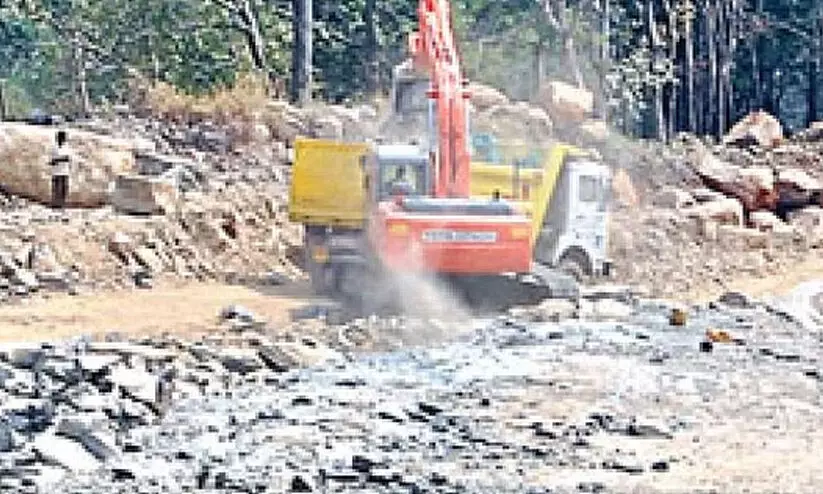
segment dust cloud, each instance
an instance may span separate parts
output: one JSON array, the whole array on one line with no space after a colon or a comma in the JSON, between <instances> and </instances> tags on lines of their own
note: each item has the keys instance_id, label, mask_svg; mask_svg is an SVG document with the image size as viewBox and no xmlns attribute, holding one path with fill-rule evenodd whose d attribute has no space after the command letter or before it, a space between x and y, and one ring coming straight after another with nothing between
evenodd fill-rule
<instances>
[{"instance_id":1,"label":"dust cloud","mask_svg":"<svg viewBox=\"0 0 823 494\"><path fill-rule=\"evenodd\" d=\"M391 315L402 318L404 323L394 336L407 345L415 345L447 340L471 329L473 319L472 312L453 286L427 270L417 245L412 245L404 259L402 271L384 270L373 279L367 292L362 295L369 298L364 307L370 307L372 313L388 311Z\"/></svg>"}]
</instances>

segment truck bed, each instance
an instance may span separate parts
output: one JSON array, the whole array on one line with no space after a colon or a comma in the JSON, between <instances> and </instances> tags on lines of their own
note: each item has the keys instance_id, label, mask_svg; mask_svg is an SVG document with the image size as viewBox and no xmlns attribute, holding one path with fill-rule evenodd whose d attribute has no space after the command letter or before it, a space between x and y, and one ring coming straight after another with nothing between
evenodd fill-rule
<instances>
[{"instance_id":1,"label":"truck bed","mask_svg":"<svg viewBox=\"0 0 823 494\"><path fill-rule=\"evenodd\" d=\"M300 138L295 141L294 152L294 160L289 198L289 218L293 222L309 225L335 226L353 228L361 228L364 221L364 208L363 175L359 159L369 150L368 143L350 143L319 139Z\"/></svg>"}]
</instances>

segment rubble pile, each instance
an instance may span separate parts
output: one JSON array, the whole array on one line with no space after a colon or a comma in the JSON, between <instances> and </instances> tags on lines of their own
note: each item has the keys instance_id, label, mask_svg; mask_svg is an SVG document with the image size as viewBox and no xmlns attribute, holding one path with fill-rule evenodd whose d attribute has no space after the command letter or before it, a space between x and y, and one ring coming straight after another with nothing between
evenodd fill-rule
<instances>
[{"instance_id":1,"label":"rubble pile","mask_svg":"<svg viewBox=\"0 0 823 494\"><path fill-rule=\"evenodd\" d=\"M342 360L342 354L307 336L297 339L271 339L253 328L257 322L241 308L229 307L223 310L224 330L200 341L188 342L169 337L150 340L125 341L112 334L104 341L76 340L54 343L5 345L0 348L0 489L18 492L50 492L64 476L94 472L105 467L115 479L125 481L137 475L126 455L138 453L151 446L140 433L141 429L158 425L175 400L222 394L230 383L251 379L274 385L283 373L295 368Z\"/></svg>"},{"instance_id":2,"label":"rubble pile","mask_svg":"<svg viewBox=\"0 0 823 494\"><path fill-rule=\"evenodd\" d=\"M64 216L41 206L31 206L16 211L0 213L0 219L8 229L0 240L0 301L27 296L42 290L76 291L81 288L151 287L157 277L170 276L185 279L231 279L275 273L285 279L298 279L303 275L288 259L289 250L300 238L300 229L288 224L285 206L277 195L266 194L265 190L244 190L242 194L235 189L231 196L190 197L175 215L140 218L116 214L111 208L88 211L72 211Z\"/></svg>"},{"instance_id":3,"label":"rubble pile","mask_svg":"<svg viewBox=\"0 0 823 494\"><path fill-rule=\"evenodd\" d=\"M278 337L241 307L226 307L220 315L224 329L192 343L170 337L124 341L113 334L104 341L82 340L0 347L0 490L15 492L257 492L473 492L561 492L686 491L698 485L707 490L728 490L732 486L771 491L794 468L816 473L813 453L823 439L808 432L815 422L808 410L822 376L816 357L821 342L767 304L730 295L707 307L693 307L674 337L669 321L672 305L632 297L611 301L624 309L595 323L570 314L576 308L545 306L524 317L503 316L466 331L456 342L377 354L349 352L356 328L348 324L325 328L326 341L308 337ZM746 468L748 458L729 457L727 447L780 449L789 460L758 469ZM797 483L797 492L814 492L817 477L807 475ZM800 419L778 427L786 409ZM783 447L787 436L802 447ZM728 393L728 380L735 382L737 393Z\"/></svg>"},{"instance_id":4,"label":"rubble pile","mask_svg":"<svg viewBox=\"0 0 823 494\"><path fill-rule=\"evenodd\" d=\"M723 288L723 282L744 276L760 277L782 274L796 264L818 256L823 243L823 166L819 135L815 126L786 141L769 115L753 114L732 130L724 143L712 145L690 136L683 136L665 151L661 149L661 156L674 156L680 167L686 169L684 175L656 174L659 182L641 194L642 204L632 208L618 203L613 222L613 252L623 280L643 284L664 296L676 295L683 290L705 286ZM648 185L636 167L627 167L633 179Z\"/></svg>"}]
</instances>

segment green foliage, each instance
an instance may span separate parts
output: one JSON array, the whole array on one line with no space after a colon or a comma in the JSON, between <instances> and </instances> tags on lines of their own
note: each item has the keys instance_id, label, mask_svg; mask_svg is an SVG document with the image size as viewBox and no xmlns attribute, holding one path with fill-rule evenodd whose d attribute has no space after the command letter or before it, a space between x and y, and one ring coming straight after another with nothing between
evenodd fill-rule
<instances>
[{"instance_id":1,"label":"green foliage","mask_svg":"<svg viewBox=\"0 0 823 494\"><path fill-rule=\"evenodd\" d=\"M709 5L736 11L725 27L737 27L736 51L729 54L736 113L764 103L755 93L755 80L762 81L770 104L792 88L795 93L808 86L808 63L820 56L820 7L815 0L769 0L760 13L754 0L451 0L453 22L464 71L469 78L496 86L518 99L534 98L539 80L559 79L593 88L604 111L625 128L648 118L655 92L662 88L684 89L684 31L688 25L692 30L698 86L706 87L708 46L704 35ZM197 95L234 83L240 73L262 69L271 80L286 83L290 77L292 41L292 0L14 0L0 4L0 77L6 81L7 98L19 112L35 106L53 109L66 102L77 106L82 79L92 103L125 99L130 77L136 74ZM417 27L417 0L385 0L376 2L377 53L370 53L364 0L314 1L314 50L315 94L335 102L363 98L367 82L368 60L373 56L378 63L380 85L384 91L389 87L392 67L406 58L408 34ZM255 58L251 25L258 25L263 55ZM651 41L647 6L653 6L656 44ZM780 110L790 116L804 109L783 105ZM759 56L758 67L751 65L753 49ZM783 76L772 89L769 85L778 72Z\"/></svg>"}]
</instances>

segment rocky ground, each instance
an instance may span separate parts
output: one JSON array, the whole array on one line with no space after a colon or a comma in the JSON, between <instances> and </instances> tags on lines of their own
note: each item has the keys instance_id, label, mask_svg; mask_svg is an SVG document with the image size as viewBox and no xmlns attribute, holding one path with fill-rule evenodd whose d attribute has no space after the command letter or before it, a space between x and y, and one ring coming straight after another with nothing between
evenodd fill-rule
<instances>
[{"instance_id":1,"label":"rocky ground","mask_svg":"<svg viewBox=\"0 0 823 494\"><path fill-rule=\"evenodd\" d=\"M288 223L289 144L297 134L359 140L375 133L381 124L374 109L333 107L298 110L283 103L260 101L267 110L257 120L216 123L204 117L136 116L128 112L107 115L79 125L86 131L136 142L138 166L146 173L168 169L165 175L173 175L181 191L177 207L165 214L142 217L123 214L110 206L56 214L48 208L15 196L3 197L0 221L5 234L0 239L0 303L20 301L37 293L99 291L134 287L149 288L170 279L197 282L260 279L298 280L304 277L300 270L301 227ZM616 282L643 286L655 295L667 297L722 292L737 280L791 274L819 257L823 211L812 208L785 224L765 213L751 229L744 226L742 205L734 199L707 189L695 170L701 150L729 163L755 169L766 163L803 169L819 180L823 171L816 156L819 130L815 127L776 147L742 147L726 143L714 146L686 136L668 145L624 139L605 128L584 132L586 121L574 132L552 125L551 118L572 117L549 104L544 108L507 100L501 93L477 91L475 101L478 130L506 134L506 121L532 128L532 141L557 131L559 135L596 148L615 171L615 198L610 251L616 266ZM522 128L515 133L522 137L528 134Z\"/></svg>"},{"instance_id":2,"label":"rocky ground","mask_svg":"<svg viewBox=\"0 0 823 494\"><path fill-rule=\"evenodd\" d=\"M818 331L802 326L773 304L730 295L713 304L688 308L685 325L672 325L673 307L668 303L624 297L599 299L595 292L578 307L555 301L464 327L449 338L430 338L426 348L386 348L387 353L362 352L362 344L381 335L395 344L431 326L411 321L360 321L328 327L315 338L278 336L242 306L222 309L223 329L197 342L168 336L123 341L114 334L99 342L76 340L60 344L3 346L0 367L0 488L15 492L91 492L815 492L820 479L815 452L821 448L823 369L819 360L823 342Z\"/></svg>"},{"instance_id":3,"label":"rocky ground","mask_svg":"<svg viewBox=\"0 0 823 494\"><path fill-rule=\"evenodd\" d=\"M300 226L288 223L289 143L297 134L362 139L380 125L371 109L315 108L303 111L269 101L266 120L225 124L127 113L84 123L85 130L148 142L140 166L174 172L180 191L179 207L153 216L126 215L111 206L59 212L7 193L0 202L0 341L37 342L0 345L0 492L138 492L815 492L823 416L820 317L790 310L740 297L689 308L685 326L671 325L672 304L631 297L582 300L578 306L553 301L512 310L508 316L458 325L398 318L358 320L338 325L336 308L312 299L299 267ZM820 223L813 214L775 224L744 225L741 203L705 188L695 171L696 149L708 149L719 159L753 168L767 162L796 165L821 178L815 128L774 149L708 146L688 137L666 146L589 132L579 140L595 145L617 172L611 242L617 282L643 286L650 295L683 300L713 298L731 288L760 295L785 291L809 278L823 278L820 263ZM483 129L537 139L551 132L557 108L540 109L487 93L476 120ZM412 304L447 306L452 300L435 294Z\"/></svg>"}]
</instances>

